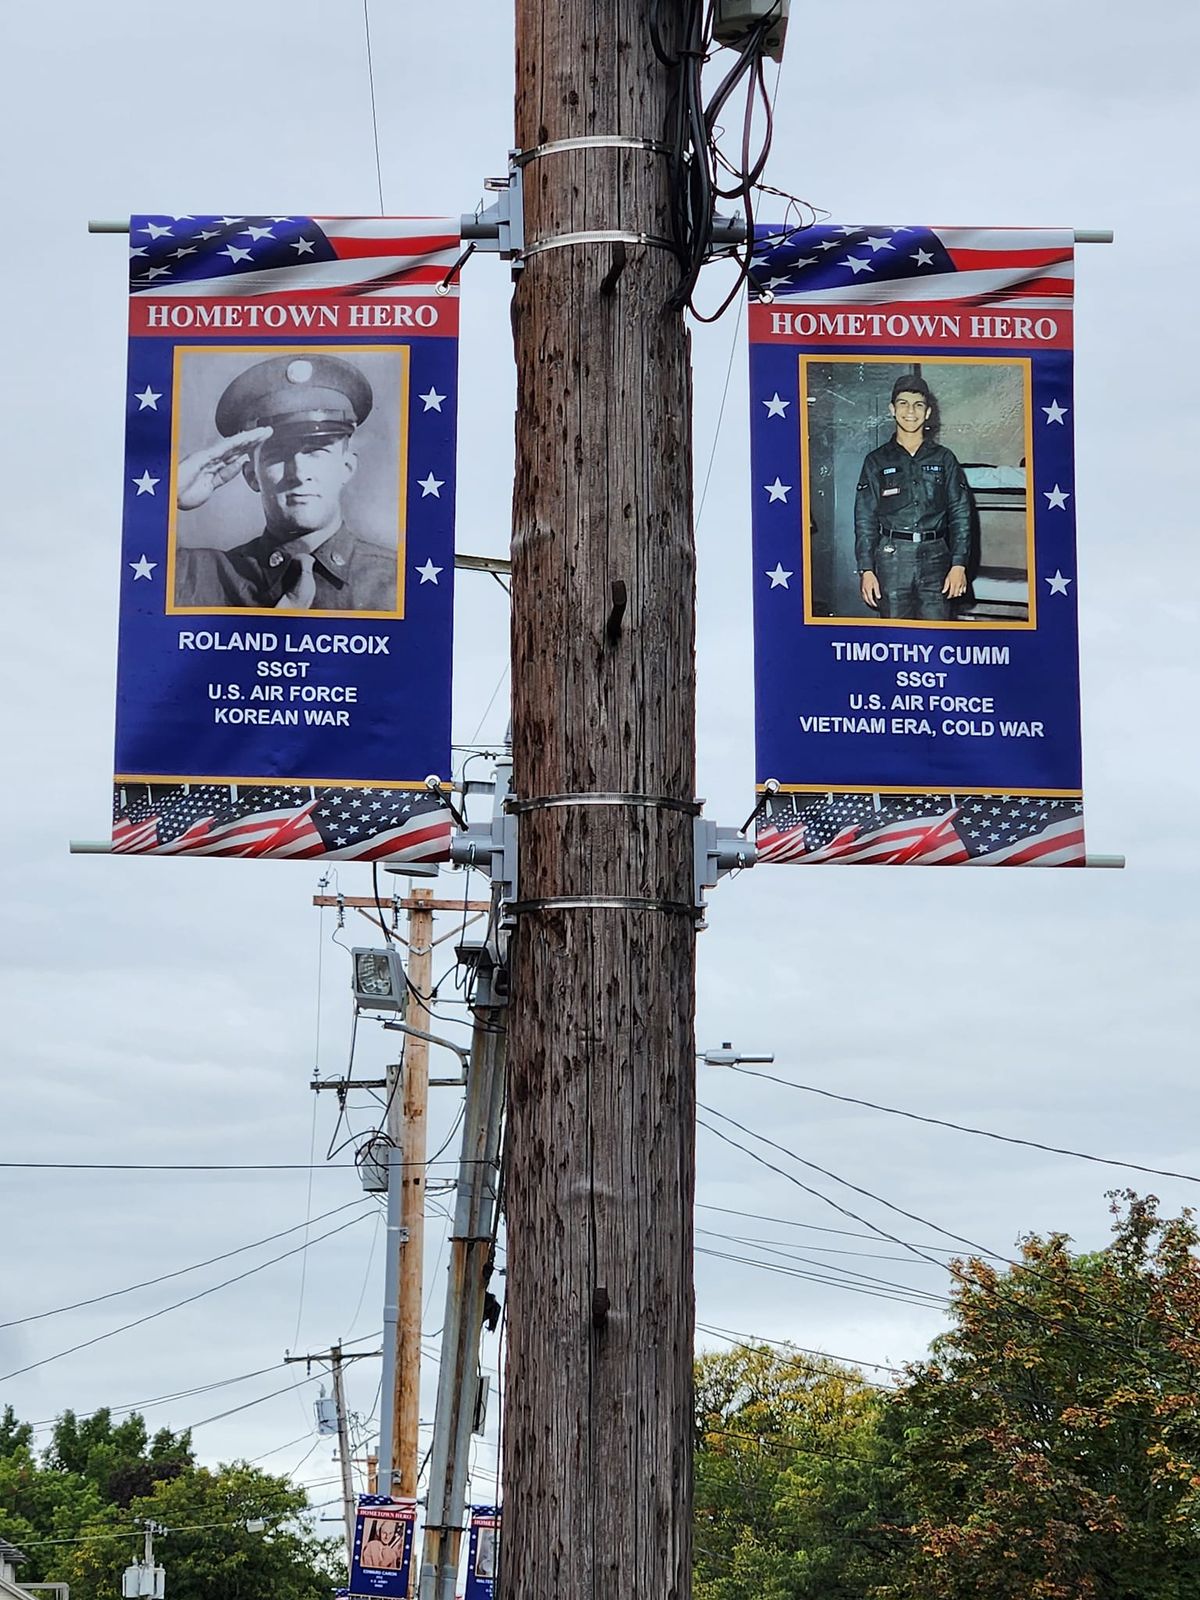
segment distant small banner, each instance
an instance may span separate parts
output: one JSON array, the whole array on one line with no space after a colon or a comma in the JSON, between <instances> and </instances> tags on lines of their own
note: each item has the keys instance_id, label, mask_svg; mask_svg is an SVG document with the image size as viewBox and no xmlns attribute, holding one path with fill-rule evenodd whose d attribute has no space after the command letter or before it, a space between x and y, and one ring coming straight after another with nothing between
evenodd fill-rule
<instances>
[{"instance_id":1,"label":"distant small banner","mask_svg":"<svg viewBox=\"0 0 1200 1600\"><path fill-rule=\"evenodd\" d=\"M112 847L116 853L355 859L445 859L451 819L439 791L449 781L457 385L459 223L454 219L138 215L131 218L129 350Z\"/></svg>"},{"instance_id":2,"label":"distant small banner","mask_svg":"<svg viewBox=\"0 0 1200 1600\"><path fill-rule=\"evenodd\" d=\"M470 1523L467 1574L463 1600L494 1600L498 1570L500 1529L500 1508L496 1506L472 1506L470 1513Z\"/></svg>"},{"instance_id":3,"label":"distant small banner","mask_svg":"<svg viewBox=\"0 0 1200 1600\"><path fill-rule=\"evenodd\" d=\"M1081 774L1073 420L1073 233L1063 230L820 226L758 226L749 317L756 680L757 843L760 861L794 864L1066 866L1085 863Z\"/></svg>"},{"instance_id":4,"label":"distant small banner","mask_svg":"<svg viewBox=\"0 0 1200 1600\"><path fill-rule=\"evenodd\" d=\"M387 1596L407 1600L416 1516L416 1503L412 1500L395 1500L386 1496L362 1495L359 1499L356 1515L354 1547L348 1589L340 1592L353 1597Z\"/></svg>"}]
</instances>

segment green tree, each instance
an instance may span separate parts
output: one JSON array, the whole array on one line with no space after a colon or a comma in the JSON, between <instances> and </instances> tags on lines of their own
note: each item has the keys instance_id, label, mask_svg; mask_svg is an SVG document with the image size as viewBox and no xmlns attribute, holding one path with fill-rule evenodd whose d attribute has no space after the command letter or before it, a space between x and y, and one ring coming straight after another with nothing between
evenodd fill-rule
<instances>
[{"instance_id":1,"label":"green tree","mask_svg":"<svg viewBox=\"0 0 1200 1600\"><path fill-rule=\"evenodd\" d=\"M740 1347L727 1353L701 1355L696 1366L695 1600L858 1600L888 1573L894 1521L885 1499L889 1465L878 1434L882 1399L857 1372L835 1364L757 1347Z\"/></svg>"},{"instance_id":2,"label":"green tree","mask_svg":"<svg viewBox=\"0 0 1200 1600\"><path fill-rule=\"evenodd\" d=\"M106 1410L81 1420L68 1412L60 1419L43 1457L32 1449L32 1430L8 1409L0 1419L0 1536L19 1546L30 1558L21 1575L27 1581L66 1581L74 1600L111 1600L120 1593L122 1570L142 1553L141 1524L148 1519L170 1530L157 1542L157 1554L168 1569L171 1600L328 1600L331 1587L345 1580L344 1560L338 1565L339 1540L322 1538L308 1515L305 1491L241 1462L211 1470L195 1465L188 1435L162 1430L151 1439L140 1415L114 1426ZM249 1532L248 1521L264 1521L262 1532Z\"/></svg>"},{"instance_id":3,"label":"green tree","mask_svg":"<svg viewBox=\"0 0 1200 1600\"><path fill-rule=\"evenodd\" d=\"M332 1586L345 1580L344 1560L339 1568L335 1556L340 1541L320 1538L303 1515L307 1504L304 1491L242 1463L216 1469L195 1468L156 1483L151 1494L135 1499L127 1511L106 1507L104 1522L109 1529L126 1528L146 1518L169 1530L156 1540L156 1557L166 1566L171 1600L327 1600ZM109 1600L120 1591L121 1571L141 1552L141 1535L130 1539L94 1538L56 1552L46 1575L70 1583L72 1600ZM245 1524L258 1518L266 1522L263 1532L250 1532Z\"/></svg>"},{"instance_id":4,"label":"green tree","mask_svg":"<svg viewBox=\"0 0 1200 1600\"><path fill-rule=\"evenodd\" d=\"M906 1572L877 1592L935 1600L1200 1600L1200 1266L1192 1214L1164 1220L1153 1196L1113 1195L1113 1242L1098 1254L1072 1254L1064 1234L1024 1239L1021 1264L1003 1272L977 1259L959 1263L950 1330L935 1340L928 1360L915 1366L888 1406L884 1426L902 1486L910 1551Z\"/></svg>"},{"instance_id":5,"label":"green tree","mask_svg":"<svg viewBox=\"0 0 1200 1600\"><path fill-rule=\"evenodd\" d=\"M47 1465L83 1477L94 1484L105 1501L123 1507L151 1493L156 1483L174 1478L195 1462L188 1433L176 1435L163 1428L150 1440L143 1418L137 1412L115 1425L107 1407L79 1420L73 1411L65 1411L56 1424L47 1455Z\"/></svg>"}]
</instances>

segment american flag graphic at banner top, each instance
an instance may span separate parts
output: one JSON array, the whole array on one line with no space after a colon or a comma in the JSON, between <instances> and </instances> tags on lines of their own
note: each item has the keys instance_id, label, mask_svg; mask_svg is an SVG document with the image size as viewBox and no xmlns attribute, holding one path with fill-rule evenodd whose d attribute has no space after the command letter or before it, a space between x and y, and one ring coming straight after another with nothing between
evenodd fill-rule
<instances>
[{"instance_id":1,"label":"american flag graphic at banner top","mask_svg":"<svg viewBox=\"0 0 1200 1600\"><path fill-rule=\"evenodd\" d=\"M137 218L131 238L130 282L133 295L156 297L317 292L356 295L411 292L457 294L457 279L450 276L460 251L459 224L448 219L321 218L270 216L223 216Z\"/></svg>"},{"instance_id":2,"label":"american flag graphic at banner top","mask_svg":"<svg viewBox=\"0 0 1200 1600\"><path fill-rule=\"evenodd\" d=\"M892 302L998 302L1010 308L1070 307L1073 290L1073 238L1062 230L945 228L822 225L794 230L761 224L756 230L756 249L751 277L756 298L804 303L885 304Z\"/></svg>"}]
</instances>

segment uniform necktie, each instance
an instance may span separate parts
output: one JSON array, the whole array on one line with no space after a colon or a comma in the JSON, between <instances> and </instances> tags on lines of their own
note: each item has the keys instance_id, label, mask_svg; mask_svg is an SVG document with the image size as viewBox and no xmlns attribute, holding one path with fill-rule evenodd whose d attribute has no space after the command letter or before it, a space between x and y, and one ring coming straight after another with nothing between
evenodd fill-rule
<instances>
[{"instance_id":1,"label":"uniform necktie","mask_svg":"<svg viewBox=\"0 0 1200 1600\"><path fill-rule=\"evenodd\" d=\"M277 604L277 609L292 609L299 610L311 608L315 598L314 555L307 551L299 551L294 557L294 562L299 569L290 588L286 591Z\"/></svg>"}]
</instances>

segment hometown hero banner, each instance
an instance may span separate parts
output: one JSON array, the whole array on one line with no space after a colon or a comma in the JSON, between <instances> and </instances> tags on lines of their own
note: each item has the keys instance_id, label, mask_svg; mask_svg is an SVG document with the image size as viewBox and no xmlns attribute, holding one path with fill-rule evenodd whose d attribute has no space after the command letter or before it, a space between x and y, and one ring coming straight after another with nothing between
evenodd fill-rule
<instances>
[{"instance_id":1,"label":"hometown hero banner","mask_svg":"<svg viewBox=\"0 0 1200 1600\"><path fill-rule=\"evenodd\" d=\"M458 223L442 219L146 215L131 218L130 315L113 839L116 852L356 858L445 856L449 817L425 778L449 779L458 323Z\"/></svg>"},{"instance_id":2,"label":"hometown hero banner","mask_svg":"<svg viewBox=\"0 0 1200 1600\"><path fill-rule=\"evenodd\" d=\"M408 1600L410 1575L416 1518L416 1503L412 1500L398 1500L378 1495L360 1495L356 1515L354 1545L347 1590L342 1592L353 1597L386 1596L398 1600Z\"/></svg>"},{"instance_id":3,"label":"hometown hero banner","mask_svg":"<svg viewBox=\"0 0 1200 1600\"><path fill-rule=\"evenodd\" d=\"M757 753L760 858L793 863L1072 865L1084 862L1074 510L1072 327L1073 234L1066 231L822 226L797 229L759 226L750 311Z\"/></svg>"}]
</instances>

